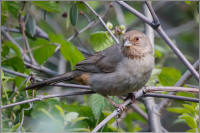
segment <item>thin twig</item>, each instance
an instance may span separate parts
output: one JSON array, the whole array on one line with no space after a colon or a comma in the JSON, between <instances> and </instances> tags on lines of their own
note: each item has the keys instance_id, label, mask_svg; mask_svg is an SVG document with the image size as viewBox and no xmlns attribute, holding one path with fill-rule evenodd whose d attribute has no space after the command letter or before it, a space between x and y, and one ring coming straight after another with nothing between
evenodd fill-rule
<instances>
[{"instance_id":1,"label":"thin twig","mask_svg":"<svg viewBox=\"0 0 200 133\"><path fill-rule=\"evenodd\" d=\"M96 13L96 11L87 3L89 2L84 1L83 2L93 13L97 18L98 16L98 18L102 24L106 29L112 37L117 44L121 43L119 41L112 32L106 25L106 23L105 23L100 15Z\"/></svg>"},{"instance_id":2,"label":"thin twig","mask_svg":"<svg viewBox=\"0 0 200 133\"><path fill-rule=\"evenodd\" d=\"M19 20L19 26L21 30L22 36L22 41L24 48L23 56L24 54L25 56L25 54L26 49L29 53L31 62L33 63L31 64L37 64L34 58L29 46L28 41L25 34L25 27L26 23L23 15L22 14L24 8L21 8L23 9L19 11L19 17L18 22ZM29 15L28 16L29 18Z\"/></svg>"},{"instance_id":3,"label":"thin twig","mask_svg":"<svg viewBox=\"0 0 200 133\"><path fill-rule=\"evenodd\" d=\"M161 98L165 98L177 100L188 101L199 103L199 99L195 98L186 97L182 96L171 95L167 94L155 93L147 93L146 95L145 93L143 97L152 97Z\"/></svg>"},{"instance_id":4,"label":"thin twig","mask_svg":"<svg viewBox=\"0 0 200 133\"><path fill-rule=\"evenodd\" d=\"M79 92L72 92L70 93L68 92L60 94L49 95L43 96L45 95L40 95L35 98L31 99L23 100L25 101L17 102L12 104L1 106L1 109L4 109L9 108L14 106L28 103L38 101L40 101L44 99L58 97L72 96L79 95L92 94L96 92L90 91L81 91Z\"/></svg>"},{"instance_id":5,"label":"thin twig","mask_svg":"<svg viewBox=\"0 0 200 133\"><path fill-rule=\"evenodd\" d=\"M88 89L86 90L90 89L90 87L85 85L72 84L62 83L58 83L54 85L51 86L56 86L70 88L75 88L84 89ZM10 74L18 76L25 78L28 78L29 76L22 73L17 72L4 68L2 68L3 71ZM44 81L42 79L35 77L34 78L35 80L41 82L39 81Z\"/></svg>"}]
</instances>

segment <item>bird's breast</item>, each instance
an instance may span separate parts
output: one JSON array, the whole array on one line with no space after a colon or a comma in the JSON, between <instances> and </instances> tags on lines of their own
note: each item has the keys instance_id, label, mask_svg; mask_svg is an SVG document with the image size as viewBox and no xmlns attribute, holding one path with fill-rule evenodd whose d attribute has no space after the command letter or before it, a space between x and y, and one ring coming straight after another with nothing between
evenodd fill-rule
<instances>
[{"instance_id":1,"label":"bird's breast","mask_svg":"<svg viewBox=\"0 0 200 133\"><path fill-rule=\"evenodd\" d=\"M153 68L154 62L154 60L155 59L147 57L149 58L145 58L142 60L135 60L127 58L124 58L116 67L116 68L115 72L111 73L98 74L94 74L92 75L90 80L90 84L94 90L95 91L104 95L117 95L117 96L129 93L139 89L147 82L150 76L151 72Z\"/></svg>"}]
</instances>

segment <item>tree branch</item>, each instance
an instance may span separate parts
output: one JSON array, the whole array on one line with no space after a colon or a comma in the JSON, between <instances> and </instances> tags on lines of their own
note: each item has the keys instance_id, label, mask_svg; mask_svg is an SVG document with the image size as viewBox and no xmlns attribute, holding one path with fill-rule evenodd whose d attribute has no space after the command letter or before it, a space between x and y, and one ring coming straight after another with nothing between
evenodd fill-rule
<instances>
[{"instance_id":1,"label":"tree branch","mask_svg":"<svg viewBox=\"0 0 200 133\"><path fill-rule=\"evenodd\" d=\"M96 11L85 1L82 2L93 12L93 13L97 18L98 16L98 18L102 24L110 34L116 43L119 44L120 43L118 39L117 39L109 28L108 28L100 15L96 13Z\"/></svg>"},{"instance_id":2,"label":"tree branch","mask_svg":"<svg viewBox=\"0 0 200 133\"><path fill-rule=\"evenodd\" d=\"M56 86L63 87L72 88L87 89L87 90L91 88L89 86L74 84L70 84L62 83L58 83L54 85L51 86ZM25 78L28 78L30 76L21 73L6 69L7 68L2 68L3 71L10 74L18 76ZM39 81L44 81L42 79L35 77L34 78L35 80L41 82Z\"/></svg>"},{"instance_id":3,"label":"tree branch","mask_svg":"<svg viewBox=\"0 0 200 133\"><path fill-rule=\"evenodd\" d=\"M82 95L96 93L92 91L81 91L79 92L72 92L70 93L68 92L60 94L49 95L43 96L45 95L40 95L35 98L31 99L23 100L25 101L17 102L12 104L1 106L1 109L4 109L9 108L14 106L28 103L36 101L40 101L44 99L58 97L73 96L78 95Z\"/></svg>"},{"instance_id":4,"label":"tree branch","mask_svg":"<svg viewBox=\"0 0 200 133\"><path fill-rule=\"evenodd\" d=\"M146 95L145 93L143 97L149 97L164 98L169 98L166 100L171 99L178 100L189 101L199 103L199 99L195 98L186 97L182 96L171 95L167 94L155 93L147 93Z\"/></svg>"}]
</instances>

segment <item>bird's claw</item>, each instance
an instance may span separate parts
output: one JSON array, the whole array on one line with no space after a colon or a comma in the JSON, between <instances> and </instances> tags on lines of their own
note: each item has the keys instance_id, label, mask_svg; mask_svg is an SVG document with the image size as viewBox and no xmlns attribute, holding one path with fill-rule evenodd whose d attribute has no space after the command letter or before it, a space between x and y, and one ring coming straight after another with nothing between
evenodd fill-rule
<instances>
[{"instance_id":1,"label":"bird's claw","mask_svg":"<svg viewBox=\"0 0 200 133\"><path fill-rule=\"evenodd\" d=\"M114 104L115 108L119 109L121 113L122 112L124 111L126 107L122 104L115 104L115 106Z\"/></svg>"}]
</instances>

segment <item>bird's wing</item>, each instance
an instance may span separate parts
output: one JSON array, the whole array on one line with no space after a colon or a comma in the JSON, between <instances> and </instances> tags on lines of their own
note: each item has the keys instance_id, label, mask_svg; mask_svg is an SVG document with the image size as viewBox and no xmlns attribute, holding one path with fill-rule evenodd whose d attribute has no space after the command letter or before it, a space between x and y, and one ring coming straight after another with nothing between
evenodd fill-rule
<instances>
[{"instance_id":1,"label":"bird's wing","mask_svg":"<svg viewBox=\"0 0 200 133\"><path fill-rule=\"evenodd\" d=\"M76 65L75 68L77 70L78 70L90 73L107 73L114 72L116 67L118 63L122 60L123 56L121 52L121 49L119 45L114 45L110 47L89 57Z\"/></svg>"}]
</instances>

